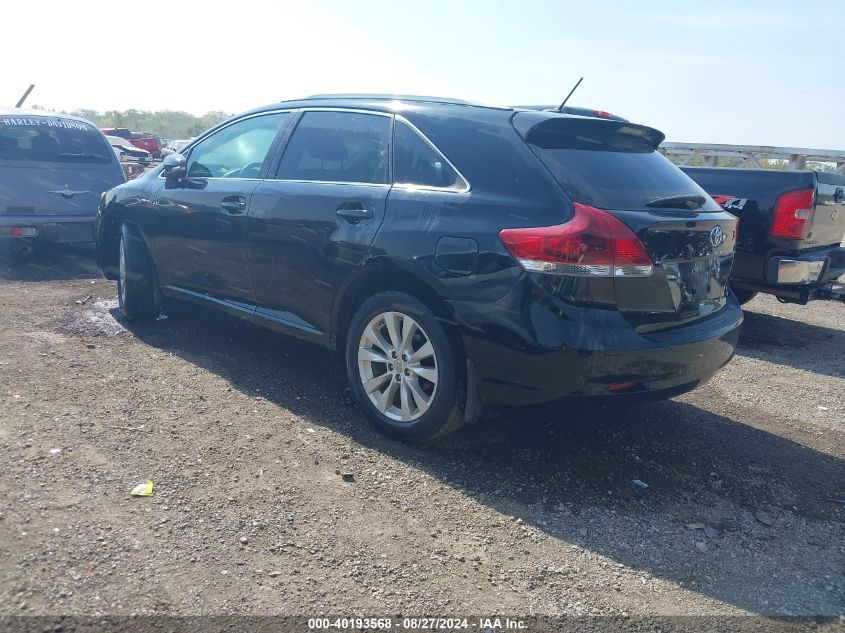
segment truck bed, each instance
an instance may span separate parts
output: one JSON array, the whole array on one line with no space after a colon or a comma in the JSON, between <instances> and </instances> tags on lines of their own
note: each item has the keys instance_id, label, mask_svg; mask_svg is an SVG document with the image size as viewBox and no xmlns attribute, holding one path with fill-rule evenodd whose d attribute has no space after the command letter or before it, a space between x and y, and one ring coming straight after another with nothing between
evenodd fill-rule
<instances>
[{"instance_id":1,"label":"truck bed","mask_svg":"<svg viewBox=\"0 0 845 633\"><path fill-rule=\"evenodd\" d=\"M841 275L845 266L841 244L845 235L845 176L826 172L700 167L681 167L685 172L730 212L740 219L736 258L731 276L732 286L753 288L777 294L778 277L772 266L785 258L822 259L826 262L821 276L812 284L820 285ZM779 199L785 194L808 190L814 191L812 208L800 239L775 237L771 234ZM795 284L786 284L784 296L793 299L796 289Z\"/></svg>"}]
</instances>

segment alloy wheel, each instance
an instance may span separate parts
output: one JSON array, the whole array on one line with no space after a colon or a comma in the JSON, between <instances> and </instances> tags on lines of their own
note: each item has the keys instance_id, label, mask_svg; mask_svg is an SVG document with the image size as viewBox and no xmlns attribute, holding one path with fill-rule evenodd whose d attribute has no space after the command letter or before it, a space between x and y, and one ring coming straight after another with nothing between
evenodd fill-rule
<instances>
[{"instance_id":1,"label":"alloy wheel","mask_svg":"<svg viewBox=\"0 0 845 633\"><path fill-rule=\"evenodd\" d=\"M365 328L359 342L358 359L359 376L366 395L379 412L394 421L408 423L413 422L422 416L431 406L436 392L439 373L435 351L429 337L419 323L409 316L399 312L392 311L382 313L373 318Z\"/></svg>"}]
</instances>

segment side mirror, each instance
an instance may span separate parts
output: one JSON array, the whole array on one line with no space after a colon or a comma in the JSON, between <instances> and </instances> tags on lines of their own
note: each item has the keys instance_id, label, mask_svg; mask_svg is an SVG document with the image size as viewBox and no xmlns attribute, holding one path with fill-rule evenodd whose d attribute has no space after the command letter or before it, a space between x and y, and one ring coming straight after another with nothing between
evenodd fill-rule
<instances>
[{"instance_id":1,"label":"side mirror","mask_svg":"<svg viewBox=\"0 0 845 633\"><path fill-rule=\"evenodd\" d=\"M174 153L165 157L162 163L164 176L168 179L180 180L187 176L187 162L185 157L179 153Z\"/></svg>"}]
</instances>

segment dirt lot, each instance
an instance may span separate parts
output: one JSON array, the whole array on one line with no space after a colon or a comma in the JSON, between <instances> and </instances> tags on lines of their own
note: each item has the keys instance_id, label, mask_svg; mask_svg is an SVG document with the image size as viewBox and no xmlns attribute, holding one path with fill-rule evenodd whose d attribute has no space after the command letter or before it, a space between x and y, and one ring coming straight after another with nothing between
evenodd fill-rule
<instances>
[{"instance_id":1,"label":"dirt lot","mask_svg":"<svg viewBox=\"0 0 845 633\"><path fill-rule=\"evenodd\" d=\"M330 354L222 317L171 317L140 328L117 320L114 283L101 279L87 251L56 251L37 256L25 266L0 261L0 448L4 473L0 483L0 613L17 614L425 614L692 614L845 615L845 307L825 302L802 308L760 297L749 304L738 356L716 378L696 392L661 403L620 410L519 411L494 417L433 448L414 448L387 440L370 429L348 395L342 375ZM129 490L148 477L156 482L154 497L130 498Z\"/></svg>"}]
</instances>

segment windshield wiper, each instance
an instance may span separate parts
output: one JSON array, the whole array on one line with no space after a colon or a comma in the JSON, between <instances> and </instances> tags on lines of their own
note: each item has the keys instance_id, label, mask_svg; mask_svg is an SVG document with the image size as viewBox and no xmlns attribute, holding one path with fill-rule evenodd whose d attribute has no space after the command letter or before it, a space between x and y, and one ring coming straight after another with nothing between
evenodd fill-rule
<instances>
[{"instance_id":1,"label":"windshield wiper","mask_svg":"<svg viewBox=\"0 0 845 633\"><path fill-rule=\"evenodd\" d=\"M103 154L89 153L80 153L64 152L60 152L57 157L64 159L66 158L71 159L93 159L102 160L106 158Z\"/></svg>"},{"instance_id":2,"label":"windshield wiper","mask_svg":"<svg viewBox=\"0 0 845 633\"><path fill-rule=\"evenodd\" d=\"M697 194L682 194L680 195L670 196L653 199L644 205L649 208L668 207L686 207L690 209L699 209L705 204L706 200L704 196Z\"/></svg>"}]
</instances>

